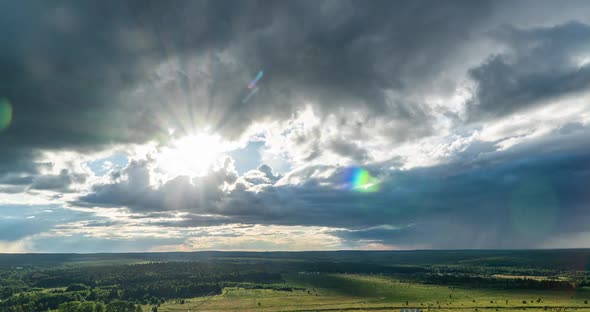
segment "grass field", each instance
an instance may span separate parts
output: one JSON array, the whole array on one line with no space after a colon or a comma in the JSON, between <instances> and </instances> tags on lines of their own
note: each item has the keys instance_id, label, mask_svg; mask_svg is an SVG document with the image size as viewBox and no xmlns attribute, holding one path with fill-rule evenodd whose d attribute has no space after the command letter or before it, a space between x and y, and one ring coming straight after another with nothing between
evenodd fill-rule
<instances>
[{"instance_id":1,"label":"grass field","mask_svg":"<svg viewBox=\"0 0 590 312\"><path fill-rule=\"evenodd\" d=\"M287 283L293 286L306 288L306 290L286 291L228 288L224 289L223 294L207 298L195 298L184 304L164 303L158 311L208 311L221 310L230 311L234 310L249 311L343 311L350 310L361 311L366 310L399 311L405 308L418 308L424 311L488 311L513 310L542 311L546 309L551 311L576 310L590 311L590 304L585 304L584 300L590 300L590 291L585 289L573 291L522 291L479 289L468 289L435 285L423 285L404 282L387 277L345 274L326 274L306 275L293 274L285 276ZM148 310L147 305L144 310Z\"/></svg>"}]
</instances>

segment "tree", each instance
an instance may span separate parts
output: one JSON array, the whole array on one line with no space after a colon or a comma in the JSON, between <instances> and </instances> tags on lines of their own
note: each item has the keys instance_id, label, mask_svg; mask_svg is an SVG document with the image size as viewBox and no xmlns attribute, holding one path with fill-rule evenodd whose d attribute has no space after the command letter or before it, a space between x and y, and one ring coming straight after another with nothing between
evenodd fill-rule
<instances>
[{"instance_id":1,"label":"tree","mask_svg":"<svg viewBox=\"0 0 590 312\"><path fill-rule=\"evenodd\" d=\"M135 306L133 303L121 300L116 300L112 302L106 305L106 312L135 312Z\"/></svg>"},{"instance_id":2,"label":"tree","mask_svg":"<svg viewBox=\"0 0 590 312\"><path fill-rule=\"evenodd\" d=\"M72 302L63 303L59 305L58 310L60 312L78 312L78 307L80 306L80 302L76 301L72 301Z\"/></svg>"},{"instance_id":3,"label":"tree","mask_svg":"<svg viewBox=\"0 0 590 312\"><path fill-rule=\"evenodd\" d=\"M141 305L137 305L135 309L135 312L143 312L142 307L141 309Z\"/></svg>"},{"instance_id":4,"label":"tree","mask_svg":"<svg viewBox=\"0 0 590 312\"><path fill-rule=\"evenodd\" d=\"M78 284L73 284L69 285L66 289L67 292L76 291L82 291L90 289L86 286L87 285L80 283L76 283Z\"/></svg>"},{"instance_id":5,"label":"tree","mask_svg":"<svg viewBox=\"0 0 590 312\"><path fill-rule=\"evenodd\" d=\"M77 311L80 312L94 312L95 310L95 303L91 301L86 301L88 302L82 302L79 306Z\"/></svg>"},{"instance_id":6,"label":"tree","mask_svg":"<svg viewBox=\"0 0 590 312\"><path fill-rule=\"evenodd\" d=\"M108 298L112 300L112 299L116 299L120 296L119 295L117 290L113 288L114 289L111 289L109 293Z\"/></svg>"}]
</instances>

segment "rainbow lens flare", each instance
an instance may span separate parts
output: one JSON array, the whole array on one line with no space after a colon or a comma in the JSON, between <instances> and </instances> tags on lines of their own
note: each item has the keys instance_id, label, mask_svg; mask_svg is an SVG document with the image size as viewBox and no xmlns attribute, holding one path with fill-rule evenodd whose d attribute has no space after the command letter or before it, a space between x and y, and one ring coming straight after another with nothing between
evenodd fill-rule
<instances>
[{"instance_id":1,"label":"rainbow lens flare","mask_svg":"<svg viewBox=\"0 0 590 312\"><path fill-rule=\"evenodd\" d=\"M349 189L354 191L370 193L379 191L380 187L378 179L374 177L365 169L358 167L354 167L349 169L348 177L348 181Z\"/></svg>"},{"instance_id":2,"label":"rainbow lens flare","mask_svg":"<svg viewBox=\"0 0 590 312\"><path fill-rule=\"evenodd\" d=\"M251 91L242 101L242 103L246 103L252 96L258 92L259 88L257 87Z\"/></svg>"},{"instance_id":3,"label":"rainbow lens flare","mask_svg":"<svg viewBox=\"0 0 590 312\"><path fill-rule=\"evenodd\" d=\"M257 82L261 79L263 75L263 70L259 71L255 78L249 83L248 88L248 89L252 89L256 86Z\"/></svg>"},{"instance_id":4,"label":"rainbow lens flare","mask_svg":"<svg viewBox=\"0 0 590 312\"><path fill-rule=\"evenodd\" d=\"M12 120L13 111L11 103L6 99L4 98L0 98L0 131L1 131L7 128L10 124Z\"/></svg>"}]
</instances>

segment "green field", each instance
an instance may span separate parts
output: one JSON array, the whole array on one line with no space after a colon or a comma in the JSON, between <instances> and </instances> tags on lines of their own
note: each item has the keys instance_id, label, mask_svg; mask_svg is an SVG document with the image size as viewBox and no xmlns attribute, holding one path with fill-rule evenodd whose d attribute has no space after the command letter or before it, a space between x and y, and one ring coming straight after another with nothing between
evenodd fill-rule
<instances>
[{"instance_id":1,"label":"green field","mask_svg":"<svg viewBox=\"0 0 590 312\"><path fill-rule=\"evenodd\" d=\"M379 276L344 274L289 274L284 277L289 285L306 288L306 290L284 291L257 289L225 288L222 294L205 298L194 298L183 304L169 303L162 304L158 311L238 311L342 311L351 310L360 311L367 310L398 311L405 308L419 308L425 311L467 311L526 310L530 311L541 310L555 311L560 310L579 310L590 311L590 305L583 302L590 299L590 289L577 289L576 291L526 290L511 291L507 290L472 289L435 285L425 285L402 281L387 277Z\"/></svg>"}]
</instances>

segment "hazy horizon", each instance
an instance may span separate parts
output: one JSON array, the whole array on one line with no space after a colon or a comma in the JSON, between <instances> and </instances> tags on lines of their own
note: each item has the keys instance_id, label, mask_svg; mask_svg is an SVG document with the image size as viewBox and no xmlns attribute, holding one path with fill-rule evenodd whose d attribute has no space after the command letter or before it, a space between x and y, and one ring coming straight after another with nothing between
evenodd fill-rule
<instances>
[{"instance_id":1,"label":"hazy horizon","mask_svg":"<svg viewBox=\"0 0 590 312\"><path fill-rule=\"evenodd\" d=\"M69 255L122 254L156 254L179 253L253 253L257 254L274 253L327 253L350 252L368 253L375 252L385 253L422 252L437 252L458 251L469 252L488 251L493 252L528 251L590 251L590 248L541 248L537 249L404 249L392 250L376 249L366 250L358 249L326 250L298 250L294 251L282 250L274 250L270 251L260 250L205 250L183 251L138 251L116 252L38 252L17 252L13 253L7 252L1 252L0 255Z\"/></svg>"}]
</instances>

